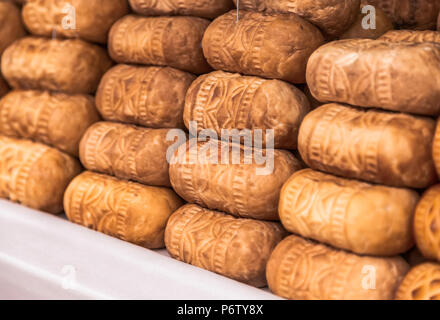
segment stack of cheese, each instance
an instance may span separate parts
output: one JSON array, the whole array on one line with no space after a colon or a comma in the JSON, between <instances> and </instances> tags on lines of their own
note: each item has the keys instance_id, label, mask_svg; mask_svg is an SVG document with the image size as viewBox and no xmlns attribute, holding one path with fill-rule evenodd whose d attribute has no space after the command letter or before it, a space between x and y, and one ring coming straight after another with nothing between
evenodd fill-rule
<instances>
[{"instance_id":1,"label":"stack of cheese","mask_svg":"<svg viewBox=\"0 0 440 320\"><path fill-rule=\"evenodd\" d=\"M36 36L25 37L14 42L4 52L1 62L2 73L13 90L0 100L0 143L1 155L0 192L1 196L24 204L30 207L53 213L62 213L64 192L71 179L82 171L77 159L80 139L88 127L99 119L92 97L104 72L111 67L112 63L105 50L99 45L89 43L85 40L104 44L111 24L129 9L125 0L112 1L103 6L101 1L76 1L74 7L67 1L45 0L47 1L27 1L22 8L22 16L27 29ZM14 22L7 23L7 27L14 27ZM59 39L58 36L78 39Z\"/></svg>"},{"instance_id":2,"label":"stack of cheese","mask_svg":"<svg viewBox=\"0 0 440 320\"><path fill-rule=\"evenodd\" d=\"M168 224L165 238L168 251L175 258L255 286L266 285L266 264L273 248L285 235L285 231L275 221L279 220L278 207L281 188L291 174L301 169L301 164L291 152L283 150L271 150L267 139L269 130L273 130L274 148L293 150L297 147L298 128L310 107L306 98L293 84L305 84L305 72L308 58L327 39L339 38L354 24L359 12L360 0L352 0L335 6L333 1L322 1L318 5L312 1L240 1L240 10L227 13L213 21L205 33L202 45L208 62L216 71L200 77L191 85L186 97L184 121L189 131L211 140L182 146L174 156L170 169L171 183L178 194L191 204L182 208L172 216ZM249 147L249 140L243 139L238 157L234 157L233 150L237 147L224 130L241 129L243 135L250 134L252 142L260 141ZM272 169L262 174L264 166L257 160L258 148L266 148L262 153L266 156L273 156Z\"/></svg>"},{"instance_id":3,"label":"stack of cheese","mask_svg":"<svg viewBox=\"0 0 440 320\"><path fill-rule=\"evenodd\" d=\"M440 220L438 212L432 209L439 187L430 189L418 205L419 195L414 189L426 189L438 180L432 156L432 146L436 124L433 118L440 115L440 35L434 31L390 31L378 40L345 40L332 42L316 50L309 60L307 70L307 82L313 96L321 102L336 102L321 106L307 115L300 129L298 146L301 156L310 168L294 174L284 186L281 194L279 210L282 223L288 231L322 244L293 235L284 240L275 250L268 265L268 279L270 288L279 295L290 298L321 299L392 299L401 280L410 267L399 255L414 247L414 233L419 247L428 258L439 258L437 226ZM417 298L439 296L435 286L428 289L430 281L439 281L439 267L432 267L424 279L416 270L400 287L397 297L403 297L404 292ZM420 290L408 283L418 277L420 288L424 280L425 290ZM308 261L308 268L302 268L303 261ZM436 159L436 148L434 144L434 159Z\"/></svg>"},{"instance_id":4,"label":"stack of cheese","mask_svg":"<svg viewBox=\"0 0 440 320\"><path fill-rule=\"evenodd\" d=\"M287 233L279 223L278 204L281 187L292 174L302 168L302 164L289 150L296 150L299 125L310 108L306 96L291 83L301 84L305 82L305 72L307 60L314 50L324 43L324 38L317 28L298 16L289 14L269 14L239 10L233 10L214 20L206 30L202 42L203 52L209 63L216 71L201 76L193 82L186 95L184 122L190 133L192 139L178 149L171 160L170 171L171 183L176 192L189 203L172 215L166 229L165 240L167 248L172 257L257 287L266 286L266 264L273 249Z\"/></svg>"},{"instance_id":5,"label":"stack of cheese","mask_svg":"<svg viewBox=\"0 0 440 320\"><path fill-rule=\"evenodd\" d=\"M11 42L24 35L18 9L9 2L0 1L0 52L10 45L1 58L1 71L13 90L0 100L0 196L52 213L59 213L63 207L70 221L150 249L166 247L171 257L257 287L268 285L275 294L292 299L439 299L440 263L440 185L434 185L440 172L440 125L434 121L440 114L440 33L434 30L440 7L438 0L204 0L129 0L135 14L129 14L128 0L43 0L24 3L23 16L26 27L34 36ZM377 29L364 30L360 5L375 5ZM422 256L412 270L401 256L416 245ZM313 111L305 94L295 86L305 86L316 107ZM108 44L109 56L118 63L114 68L103 45ZM7 91L0 76L0 96ZM77 156L87 170L83 174Z\"/></svg>"},{"instance_id":6,"label":"stack of cheese","mask_svg":"<svg viewBox=\"0 0 440 320\"><path fill-rule=\"evenodd\" d=\"M413 267L402 282L396 294L396 299L415 300L425 299L427 300L440 299L440 292L437 284L440 280L440 212L438 204L440 197L440 185L436 184L424 192L416 208L413 221L413 230L417 249L412 251L412 257L415 251L420 256L412 265ZM424 61L425 67L431 69L432 73L427 75L423 85L427 86L427 91L421 91L412 85L413 90L419 90L420 98L418 107L408 111L438 117L440 114L440 71L439 66L440 60L439 56L440 50L440 31L418 31L402 30L387 33L381 39L388 42L400 42L436 46L435 49L425 49ZM437 173L440 176L440 120L438 120L432 148L432 154ZM427 100L430 94L433 100Z\"/></svg>"},{"instance_id":7,"label":"stack of cheese","mask_svg":"<svg viewBox=\"0 0 440 320\"><path fill-rule=\"evenodd\" d=\"M293 84L305 84L305 70L309 56L327 39L339 38L354 24L359 13L360 0L353 0L334 6L334 1L321 2L317 11L317 4L312 1L240 1L240 10L230 12L214 20L205 33L203 41L204 54L210 64L216 71L200 77L191 85L186 97L184 121L189 131L211 140L182 146L173 159L170 169L171 182L176 192L193 205L187 205L173 215L168 224L165 238L168 251L175 258L255 286L266 285L266 263L274 247L286 234L275 221L279 220L278 205L281 187L290 175L301 168L301 164L290 152L282 150L271 151L268 131L273 130L274 148L293 150L297 147L298 128L310 107L306 98ZM237 158L233 154L235 143L224 130L242 130L243 137L250 133L251 141L244 139ZM272 170L262 174L263 165L256 159L258 148L268 148L263 151L265 157L273 155ZM205 152L206 158L199 156Z\"/></svg>"},{"instance_id":8,"label":"stack of cheese","mask_svg":"<svg viewBox=\"0 0 440 320\"><path fill-rule=\"evenodd\" d=\"M110 31L108 49L111 57L119 64L107 72L100 83L96 98L96 104L99 112L106 121L95 124L85 133L80 146L80 157L84 166L89 170L74 180L66 191L65 200L65 210L69 220L150 249L164 247L164 230L170 215L182 205L182 201L171 188L167 154L175 144L173 133L181 131L184 139L183 111L186 92L196 75L211 70L203 55L201 41L209 20L201 17L214 17L228 9L228 1L206 1L201 5L188 1L133 1L129 3L136 14L126 15L117 21ZM199 15L199 17L173 15Z\"/></svg>"}]
</instances>

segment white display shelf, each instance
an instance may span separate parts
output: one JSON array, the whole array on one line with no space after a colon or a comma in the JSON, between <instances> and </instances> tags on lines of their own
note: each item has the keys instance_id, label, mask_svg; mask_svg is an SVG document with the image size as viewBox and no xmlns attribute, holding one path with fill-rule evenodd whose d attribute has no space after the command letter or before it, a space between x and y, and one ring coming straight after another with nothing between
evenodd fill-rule
<instances>
[{"instance_id":1,"label":"white display shelf","mask_svg":"<svg viewBox=\"0 0 440 320\"><path fill-rule=\"evenodd\" d=\"M224 277L175 260L169 257L166 250L153 251L116 239L69 222L62 218L36 211L4 200L0 200L0 299L206 299L246 300L279 299L266 290L254 288Z\"/></svg>"}]
</instances>

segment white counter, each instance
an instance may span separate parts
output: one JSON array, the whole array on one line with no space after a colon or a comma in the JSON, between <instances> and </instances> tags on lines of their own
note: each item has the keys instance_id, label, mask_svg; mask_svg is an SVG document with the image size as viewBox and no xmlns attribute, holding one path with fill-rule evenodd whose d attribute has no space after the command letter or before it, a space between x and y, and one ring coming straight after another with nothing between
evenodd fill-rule
<instances>
[{"instance_id":1,"label":"white counter","mask_svg":"<svg viewBox=\"0 0 440 320\"><path fill-rule=\"evenodd\" d=\"M172 259L168 255L166 250L152 251L119 240L74 224L62 218L36 211L0 199L0 299L208 299L278 299L266 290L258 289Z\"/></svg>"}]
</instances>

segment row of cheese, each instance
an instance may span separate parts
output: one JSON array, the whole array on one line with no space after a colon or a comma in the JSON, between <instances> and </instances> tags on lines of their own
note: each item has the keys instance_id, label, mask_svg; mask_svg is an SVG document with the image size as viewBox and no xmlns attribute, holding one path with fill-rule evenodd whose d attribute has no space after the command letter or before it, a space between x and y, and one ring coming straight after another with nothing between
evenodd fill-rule
<instances>
[{"instance_id":1,"label":"row of cheese","mask_svg":"<svg viewBox=\"0 0 440 320\"><path fill-rule=\"evenodd\" d=\"M267 280L273 292L289 298L302 298L341 299L345 298L392 299L397 286L409 267L400 257L369 257L343 251L294 236L287 237L272 251L287 234L284 228L294 233L358 253L385 255L403 252L413 244L411 228L414 210L418 200L417 193L407 190L372 185L344 179L307 169L294 172L284 185L280 195L279 210L282 224L244 218L238 213L229 212L237 217L220 212L204 209L196 205L187 205L178 209L183 203L174 192L166 188L148 186L88 171L76 177L69 186L64 196L64 208L70 220L113 236L150 248L161 248L165 243L172 256L186 262L256 286L264 286ZM10 198L32 206L41 206L48 211L61 208L53 200L63 198L63 188L79 171L79 164L73 159L53 149L31 142L2 137L0 143L2 155L2 178L0 192ZM223 201L229 196L221 193L220 186L229 183L230 193L238 196L236 206L250 198L253 181L244 177L235 178L245 167L247 175L253 175L248 164L221 169L205 164L205 172L199 173L202 179L207 171L223 171L224 179L219 179L217 186L210 184L213 191L199 196L204 199ZM425 195L418 205L415 216L417 242L425 252L433 252L433 259L439 259L435 232L426 234L438 214L435 204L440 195L437 187ZM365 271L374 268L378 288L365 287ZM172 164L171 177L185 173L181 166ZM104 127L131 126L101 123L90 129L91 133ZM314 281L303 283L305 279L320 279L327 276L329 280L318 287ZM171 179L177 191L186 183L178 177ZM315 261L300 272L302 261ZM191 200L185 191L180 193L186 199ZM154 129L140 129L148 133ZM233 180L241 180L242 184L236 184ZM327 210L335 213L328 217Z\"/></svg>"}]
</instances>

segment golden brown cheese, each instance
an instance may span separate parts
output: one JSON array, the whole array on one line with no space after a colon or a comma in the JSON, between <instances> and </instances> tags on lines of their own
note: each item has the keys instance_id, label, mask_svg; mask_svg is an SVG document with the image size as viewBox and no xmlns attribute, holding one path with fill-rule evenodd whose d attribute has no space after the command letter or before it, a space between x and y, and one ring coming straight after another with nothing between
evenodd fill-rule
<instances>
[{"instance_id":1,"label":"golden brown cheese","mask_svg":"<svg viewBox=\"0 0 440 320\"><path fill-rule=\"evenodd\" d=\"M105 50L101 47L87 43L81 40L62 40L31 37L26 37L15 42L5 51L2 57L2 72L5 78L14 89L34 89L60 91L68 93L92 93L96 91L100 80L103 74L111 67L112 63Z\"/></svg>"},{"instance_id":2,"label":"golden brown cheese","mask_svg":"<svg viewBox=\"0 0 440 320\"><path fill-rule=\"evenodd\" d=\"M276 0L239 0L239 8L244 10L266 12L289 13L294 13L300 16L319 27L328 37L336 37L349 28L355 20L359 10L361 0ZM237 5L237 0L233 2Z\"/></svg>"},{"instance_id":3,"label":"golden brown cheese","mask_svg":"<svg viewBox=\"0 0 440 320\"><path fill-rule=\"evenodd\" d=\"M424 263L411 269L402 282L399 287L396 294L396 300L440 300L440 264L434 263Z\"/></svg>"},{"instance_id":4,"label":"golden brown cheese","mask_svg":"<svg viewBox=\"0 0 440 320\"><path fill-rule=\"evenodd\" d=\"M379 40L390 42L410 42L415 43L434 42L440 44L440 32L427 30L426 31L404 30L394 30L388 32L379 38Z\"/></svg>"},{"instance_id":5,"label":"golden brown cheese","mask_svg":"<svg viewBox=\"0 0 440 320\"><path fill-rule=\"evenodd\" d=\"M212 19L228 11L233 8L233 4L232 0L130 0L130 5L136 13L148 16L169 15L186 15Z\"/></svg>"},{"instance_id":6,"label":"golden brown cheese","mask_svg":"<svg viewBox=\"0 0 440 320\"><path fill-rule=\"evenodd\" d=\"M266 285L266 279L265 275L266 265L272 251L287 233L279 223L258 221L250 219L236 218L220 212L208 210L193 204L189 204L182 207L171 216L167 225L165 235L165 244L170 255L174 258L196 266L257 287L262 287Z\"/></svg>"},{"instance_id":7,"label":"golden brown cheese","mask_svg":"<svg viewBox=\"0 0 440 320\"><path fill-rule=\"evenodd\" d=\"M255 154L260 150L221 141L211 140L207 142L195 142L191 141L179 147L171 159L170 170L171 184L178 194L188 202L197 204L215 210L223 211L239 217L267 220L279 220L278 205L281 188L284 183L293 173L301 168L302 164L289 152L276 149L273 153L273 164L270 160L263 164L258 164L262 159ZM270 156L269 152L263 150L262 156Z\"/></svg>"},{"instance_id":8,"label":"golden brown cheese","mask_svg":"<svg viewBox=\"0 0 440 320\"><path fill-rule=\"evenodd\" d=\"M166 140L169 129L149 129L123 124L108 122L99 122L90 127L85 134L80 145L80 156L82 164L89 170L95 171L115 176L122 179L132 180L149 185L160 186L171 186L169 176L169 165L166 158L167 149L174 143Z\"/></svg>"},{"instance_id":9,"label":"golden brown cheese","mask_svg":"<svg viewBox=\"0 0 440 320\"><path fill-rule=\"evenodd\" d=\"M434 184L437 178L431 152L435 129L435 122L432 118L412 116L400 113L394 113L357 109L338 104L329 104L316 109L306 116L300 128L298 148L303 159L311 168L349 178L353 178L391 186L400 187L424 188Z\"/></svg>"},{"instance_id":10,"label":"golden brown cheese","mask_svg":"<svg viewBox=\"0 0 440 320\"><path fill-rule=\"evenodd\" d=\"M23 37L26 33L26 32L22 23L20 10L17 6L10 2L4 1L0 1L0 58L5 49L13 42L17 39Z\"/></svg>"},{"instance_id":11,"label":"golden brown cheese","mask_svg":"<svg viewBox=\"0 0 440 320\"><path fill-rule=\"evenodd\" d=\"M423 255L427 259L440 261L440 185L435 185L426 191L423 195L417 207L414 220L414 230L416 242L419 249Z\"/></svg>"},{"instance_id":12,"label":"golden brown cheese","mask_svg":"<svg viewBox=\"0 0 440 320\"><path fill-rule=\"evenodd\" d=\"M195 78L192 74L168 67L143 67L126 65L122 64L114 67L107 72L102 79L99 86L96 97L96 103L98 109L105 120L116 121L135 124L153 128L183 128L183 113L186 93L190 85Z\"/></svg>"},{"instance_id":13,"label":"golden brown cheese","mask_svg":"<svg viewBox=\"0 0 440 320\"><path fill-rule=\"evenodd\" d=\"M69 220L86 227L141 246L152 249L164 247L164 235L166 224L170 215L182 205L182 200L169 188L153 187L117 179L112 177L87 171L74 179L68 187L64 197L64 209Z\"/></svg>"},{"instance_id":14,"label":"golden brown cheese","mask_svg":"<svg viewBox=\"0 0 440 320\"><path fill-rule=\"evenodd\" d=\"M394 111L434 116L440 114L440 44L432 43L393 43L364 39L352 39L332 42L321 47L313 53L309 60L307 68L307 82L313 95L321 102L339 102L364 107L376 107Z\"/></svg>"},{"instance_id":15,"label":"golden brown cheese","mask_svg":"<svg viewBox=\"0 0 440 320\"><path fill-rule=\"evenodd\" d=\"M282 224L290 232L325 243L333 246L360 254L383 256L391 256L406 252L414 245L412 226L415 208L419 199L418 195L415 191L369 184L354 180L350 180L308 169L296 172L284 185L281 192L279 207L279 212Z\"/></svg>"},{"instance_id":16,"label":"golden brown cheese","mask_svg":"<svg viewBox=\"0 0 440 320\"><path fill-rule=\"evenodd\" d=\"M409 268L408 264L400 257L382 258L358 255L339 250L301 238L292 234L280 242L273 252L267 266L267 279L270 290L281 297L297 300L386 300L393 299L397 287Z\"/></svg>"},{"instance_id":17,"label":"golden brown cheese","mask_svg":"<svg viewBox=\"0 0 440 320\"><path fill-rule=\"evenodd\" d=\"M401 29L415 29L419 30L434 29L436 24L436 20L440 9L440 2L437 0L362 0L362 4L366 5L370 4L385 11L397 26Z\"/></svg>"},{"instance_id":18,"label":"golden brown cheese","mask_svg":"<svg viewBox=\"0 0 440 320\"><path fill-rule=\"evenodd\" d=\"M57 148L65 152L74 156L79 156L79 144L82 137L89 126L98 121L100 118L95 106L93 97L86 95L69 95L61 93L52 93L45 91L30 91L12 91L0 100L0 134L12 137L31 139Z\"/></svg>"},{"instance_id":19,"label":"golden brown cheese","mask_svg":"<svg viewBox=\"0 0 440 320\"><path fill-rule=\"evenodd\" d=\"M109 36L109 52L111 57L119 63L147 64L172 67L198 74L209 72L211 69L206 61L201 47L201 43L203 35L210 22L205 19L194 17L143 17L132 15L127 15L115 23L111 29Z\"/></svg>"},{"instance_id":20,"label":"golden brown cheese","mask_svg":"<svg viewBox=\"0 0 440 320\"><path fill-rule=\"evenodd\" d=\"M59 35L69 38L80 38L87 41L102 43L106 43L109 30L114 22L129 12L129 8L127 0L113 0L109 1L95 0L43 0L37 1L27 1L23 8L23 21L30 32L35 35L49 37ZM76 19L73 21L68 19ZM73 13L72 8L75 10Z\"/></svg>"},{"instance_id":21,"label":"golden brown cheese","mask_svg":"<svg viewBox=\"0 0 440 320\"><path fill-rule=\"evenodd\" d=\"M285 80L294 83L304 83L307 60L314 50L324 43L324 38L317 28L297 15L287 14L273 14L253 12L241 10L237 21L236 11L232 11L214 20L206 30L202 44L204 53L209 63L214 69Z\"/></svg>"},{"instance_id":22,"label":"golden brown cheese","mask_svg":"<svg viewBox=\"0 0 440 320\"><path fill-rule=\"evenodd\" d=\"M274 130L274 140L275 148L288 149L295 149L297 145L297 138L300 124L309 109L309 103L303 93L294 86L279 80L272 80L217 71L199 77L189 88L186 98L184 117L185 125L189 128L190 121L194 121L197 125L197 130L213 129L220 135L222 129L250 129L254 137L254 129L262 130L262 138L265 142L267 130Z\"/></svg>"},{"instance_id":23,"label":"golden brown cheese","mask_svg":"<svg viewBox=\"0 0 440 320\"><path fill-rule=\"evenodd\" d=\"M55 214L62 212L63 208L63 195L65 190L72 179L81 172L81 166L77 160L55 149L51 148L39 143L35 143L28 140L22 140L0 136L0 197L5 198L32 208Z\"/></svg>"}]
</instances>

